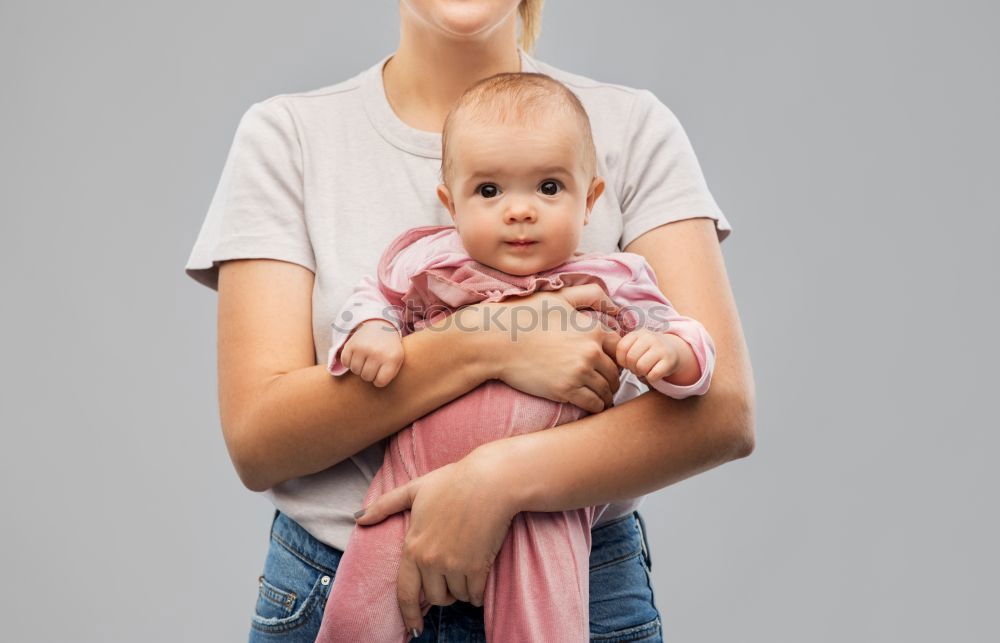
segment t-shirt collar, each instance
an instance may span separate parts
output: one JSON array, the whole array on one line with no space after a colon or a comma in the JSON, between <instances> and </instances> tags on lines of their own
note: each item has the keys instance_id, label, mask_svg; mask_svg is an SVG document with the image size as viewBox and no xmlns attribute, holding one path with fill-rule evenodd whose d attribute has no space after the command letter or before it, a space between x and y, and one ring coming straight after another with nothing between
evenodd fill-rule
<instances>
[{"instance_id":1,"label":"t-shirt collar","mask_svg":"<svg viewBox=\"0 0 1000 643\"><path fill-rule=\"evenodd\" d=\"M386 97L382 74L383 67L393 54L388 54L377 63L362 73L361 85L365 110L373 126L384 139L401 150L432 159L441 159L441 137L440 133L415 129L402 121L393 110ZM536 61L519 47L518 51L521 59L521 71L538 72Z\"/></svg>"}]
</instances>

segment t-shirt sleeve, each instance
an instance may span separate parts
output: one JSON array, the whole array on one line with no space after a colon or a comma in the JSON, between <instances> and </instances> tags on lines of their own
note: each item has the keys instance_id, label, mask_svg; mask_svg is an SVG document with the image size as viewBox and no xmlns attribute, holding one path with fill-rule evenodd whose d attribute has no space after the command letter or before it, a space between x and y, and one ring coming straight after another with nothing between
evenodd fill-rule
<instances>
[{"instance_id":1,"label":"t-shirt sleeve","mask_svg":"<svg viewBox=\"0 0 1000 643\"><path fill-rule=\"evenodd\" d=\"M622 162L618 170L617 185L623 217L623 229L619 247L624 250L632 241L651 229L667 223L689 218L706 217L713 219L720 243L732 232L731 226L710 192L695 153L686 132L673 112L648 90L637 90L637 95L628 118Z\"/></svg>"},{"instance_id":2,"label":"t-shirt sleeve","mask_svg":"<svg viewBox=\"0 0 1000 643\"><path fill-rule=\"evenodd\" d=\"M294 122L287 106L277 97L253 104L244 114L239 123L218 184L185 269L188 276L213 289L217 289L219 263L228 259L257 258L276 259L295 263L315 272L316 265L304 215L302 152Z\"/></svg>"}]
</instances>

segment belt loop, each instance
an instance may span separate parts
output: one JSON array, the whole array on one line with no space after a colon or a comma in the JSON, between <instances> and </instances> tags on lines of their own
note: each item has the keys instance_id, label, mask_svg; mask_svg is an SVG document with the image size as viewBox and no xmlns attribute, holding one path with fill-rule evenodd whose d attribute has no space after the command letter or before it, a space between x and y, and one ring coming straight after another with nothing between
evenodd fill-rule
<instances>
[{"instance_id":1,"label":"belt loop","mask_svg":"<svg viewBox=\"0 0 1000 643\"><path fill-rule=\"evenodd\" d=\"M652 565L647 536L645 522L638 510L634 510L634 514L639 525L642 548L644 558L647 567L651 572L652 568Z\"/></svg>"}]
</instances>

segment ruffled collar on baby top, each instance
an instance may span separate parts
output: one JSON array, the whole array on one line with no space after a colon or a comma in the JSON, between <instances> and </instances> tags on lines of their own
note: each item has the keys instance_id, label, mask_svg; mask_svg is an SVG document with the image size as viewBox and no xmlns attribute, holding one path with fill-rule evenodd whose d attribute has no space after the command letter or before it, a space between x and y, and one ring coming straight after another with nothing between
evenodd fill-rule
<instances>
[{"instance_id":1,"label":"ruffled collar on baby top","mask_svg":"<svg viewBox=\"0 0 1000 643\"><path fill-rule=\"evenodd\" d=\"M655 279L642 257L633 253L578 253L569 261L557 267L531 275L511 275L476 261L466 254L455 226L432 225L412 228L402 233L388 245L378 263L378 286L388 301L401 312L401 321L412 329L417 330L463 306L477 303L501 301L510 297L525 296L540 290L557 290L567 286L596 283L612 298L621 286L635 279L638 271L646 272L645 277ZM625 310L616 317L597 312L609 327L623 334L634 328L638 321L633 312Z\"/></svg>"}]
</instances>

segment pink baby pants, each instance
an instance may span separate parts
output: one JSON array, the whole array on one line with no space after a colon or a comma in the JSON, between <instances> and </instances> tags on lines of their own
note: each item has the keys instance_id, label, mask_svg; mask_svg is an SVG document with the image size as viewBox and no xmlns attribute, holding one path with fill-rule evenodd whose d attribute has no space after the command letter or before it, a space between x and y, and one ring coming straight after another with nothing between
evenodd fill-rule
<instances>
[{"instance_id":1,"label":"pink baby pants","mask_svg":"<svg viewBox=\"0 0 1000 643\"><path fill-rule=\"evenodd\" d=\"M589 561L592 525L607 505L562 512L521 512L515 517L487 579L484 598L484 614L487 640L492 643L578 643L589 640ZM425 416L392 437L386 449L383 465L375 476L366 497L365 506L385 492L444 465L460 460L477 446L504 437L541 430L579 419L588 412L574 405L555 402L519 391L498 380L491 380ZM409 524L409 509L373 525L355 527L334 578L317 641L324 643L403 643L409 639L396 599L396 582L402 546Z\"/></svg>"}]
</instances>

